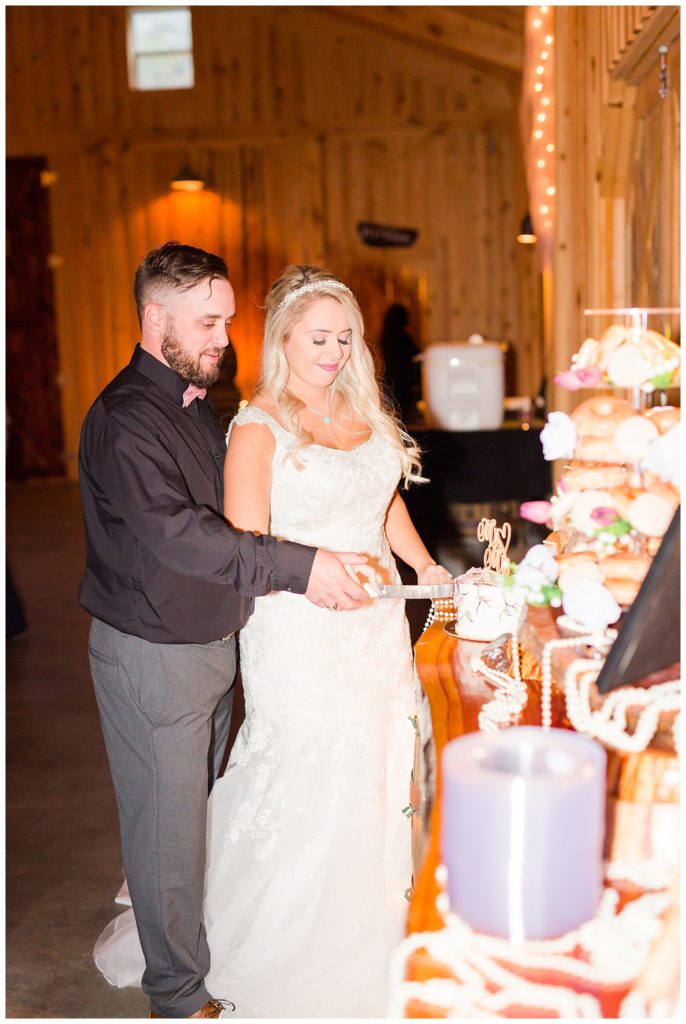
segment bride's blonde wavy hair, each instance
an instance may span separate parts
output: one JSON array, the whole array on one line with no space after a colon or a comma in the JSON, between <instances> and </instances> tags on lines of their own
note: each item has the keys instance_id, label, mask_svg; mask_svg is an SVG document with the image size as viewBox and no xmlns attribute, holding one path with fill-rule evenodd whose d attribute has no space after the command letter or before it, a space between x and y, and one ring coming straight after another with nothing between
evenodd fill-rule
<instances>
[{"instance_id":1,"label":"bride's blonde wavy hair","mask_svg":"<svg viewBox=\"0 0 686 1024\"><path fill-rule=\"evenodd\" d=\"M381 390L377 381L373 359L365 340L363 317L354 295L337 276L319 267L307 265L288 265L271 287L265 301L266 315L264 331L261 374L256 393L275 402L280 423L297 437L298 442L289 453L298 467L303 467L297 455L315 440L313 435L301 426L297 415L306 405L286 388L290 370L283 350L293 327L301 318L309 305L322 298L332 298L344 307L352 332L349 358L331 386L331 406L333 410L344 406L354 418L369 425L373 431L388 441L398 451L405 488L412 482L426 482L421 475L420 449L393 413L391 404ZM303 286L308 286L308 290L289 301L287 296ZM338 283L339 287L327 285L326 281Z\"/></svg>"}]
</instances>

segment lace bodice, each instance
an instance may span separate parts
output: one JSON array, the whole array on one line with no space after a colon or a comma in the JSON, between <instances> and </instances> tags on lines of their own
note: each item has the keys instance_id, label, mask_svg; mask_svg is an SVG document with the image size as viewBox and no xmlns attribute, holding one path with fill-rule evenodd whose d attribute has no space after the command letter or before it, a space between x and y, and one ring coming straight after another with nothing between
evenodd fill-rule
<instances>
[{"instance_id":1,"label":"lace bodice","mask_svg":"<svg viewBox=\"0 0 686 1024\"><path fill-rule=\"evenodd\" d=\"M255 406L246 406L238 412L229 429L227 441L233 427L251 423L265 424L274 436L276 444L272 465L273 472L270 511L270 533L295 541L336 550L351 550L378 556L384 547L383 528L386 513L400 478L400 460L396 451L382 438L374 433L366 442L351 450L338 450L313 444L297 453L303 468L299 468L288 454L296 443L294 435L278 424L270 414Z\"/></svg>"}]
</instances>

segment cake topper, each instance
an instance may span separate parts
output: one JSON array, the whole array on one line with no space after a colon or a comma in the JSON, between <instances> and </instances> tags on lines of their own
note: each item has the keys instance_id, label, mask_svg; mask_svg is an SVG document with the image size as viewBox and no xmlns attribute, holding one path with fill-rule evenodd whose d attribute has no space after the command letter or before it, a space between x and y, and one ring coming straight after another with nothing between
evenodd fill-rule
<instances>
[{"instance_id":1,"label":"cake topper","mask_svg":"<svg viewBox=\"0 0 686 1024\"><path fill-rule=\"evenodd\" d=\"M488 545L484 554L484 569L490 569L500 575L508 575L510 571L510 561L507 554L511 540L511 526L510 522L504 522L502 527L497 527L497 520L484 517L479 523L477 529L477 540L486 541Z\"/></svg>"}]
</instances>

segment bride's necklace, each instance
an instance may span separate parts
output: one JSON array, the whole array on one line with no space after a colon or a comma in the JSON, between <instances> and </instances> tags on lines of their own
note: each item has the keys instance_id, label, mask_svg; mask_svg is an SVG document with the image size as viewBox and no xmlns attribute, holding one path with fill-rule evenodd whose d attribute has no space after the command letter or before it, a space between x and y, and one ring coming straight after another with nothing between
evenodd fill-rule
<instances>
[{"instance_id":1,"label":"bride's necklace","mask_svg":"<svg viewBox=\"0 0 686 1024\"><path fill-rule=\"evenodd\" d=\"M322 418L324 424L330 426L335 436L336 434L331 412L331 397L327 393L327 411L323 412L304 403L304 408L309 411ZM357 436L367 434L368 430L354 430L350 427L342 427L351 436ZM342 420L348 420L352 425L354 418L339 411L336 415Z\"/></svg>"},{"instance_id":2,"label":"bride's necklace","mask_svg":"<svg viewBox=\"0 0 686 1024\"><path fill-rule=\"evenodd\" d=\"M331 424L331 417L329 412L323 413L318 410L306 405L305 406L306 409L322 417L324 424Z\"/></svg>"},{"instance_id":3,"label":"bride's necklace","mask_svg":"<svg viewBox=\"0 0 686 1024\"><path fill-rule=\"evenodd\" d=\"M319 416L322 417L324 424L332 425L331 417L329 413L324 413L305 404L305 408ZM353 430L349 428L344 428L352 435L360 435L367 434L368 430ZM342 413L339 413L341 419L344 419L353 422L353 418Z\"/></svg>"},{"instance_id":4,"label":"bride's necklace","mask_svg":"<svg viewBox=\"0 0 686 1024\"><path fill-rule=\"evenodd\" d=\"M327 405L328 407L326 412L322 412L319 410L305 404L305 409L321 417L322 417L324 424L332 424L332 419L330 409L330 397ZM341 412L338 413L340 419L347 419L352 422L352 417L348 416Z\"/></svg>"}]
</instances>

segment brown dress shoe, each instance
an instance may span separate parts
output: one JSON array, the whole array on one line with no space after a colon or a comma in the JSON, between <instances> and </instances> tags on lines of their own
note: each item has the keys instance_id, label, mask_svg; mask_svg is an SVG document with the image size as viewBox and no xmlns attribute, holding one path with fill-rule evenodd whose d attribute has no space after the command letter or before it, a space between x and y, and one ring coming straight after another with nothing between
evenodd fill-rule
<instances>
[{"instance_id":1,"label":"brown dress shoe","mask_svg":"<svg viewBox=\"0 0 686 1024\"><path fill-rule=\"evenodd\" d=\"M211 999L198 1011L192 1015L192 1018L211 1018L215 1019L219 1018L223 1009L228 1009L235 1010L235 1004L222 1000ZM155 1013L151 1011L150 1018L159 1018L163 1016Z\"/></svg>"}]
</instances>

